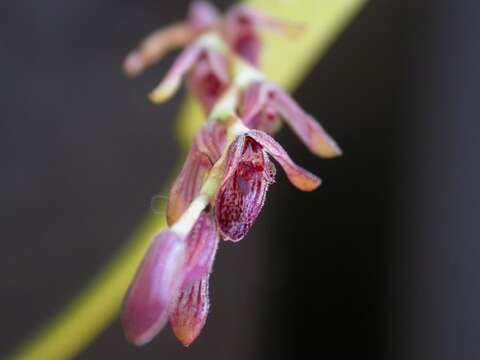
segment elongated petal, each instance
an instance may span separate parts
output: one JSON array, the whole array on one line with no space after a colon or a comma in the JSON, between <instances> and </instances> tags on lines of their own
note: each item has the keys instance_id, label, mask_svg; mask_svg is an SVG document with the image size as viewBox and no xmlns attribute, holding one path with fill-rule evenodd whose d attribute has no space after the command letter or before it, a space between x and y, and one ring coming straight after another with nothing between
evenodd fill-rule
<instances>
[{"instance_id":1,"label":"elongated petal","mask_svg":"<svg viewBox=\"0 0 480 360\"><path fill-rule=\"evenodd\" d=\"M142 345L150 341L163 327L167 321L171 308L171 304L176 298L183 279L182 273L186 248L184 240L179 238L173 231L165 230L157 236L150 247L129 289L125 299L122 315L122 323L127 339L137 345Z\"/></svg>"},{"instance_id":2,"label":"elongated petal","mask_svg":"<svg viewBox=\"0 0 480 360\"><path fill-rule=\"evenodd\" d=\"M204 211L200 216L188 236L186 241L187 245L186 256L184 268L184 279L182 285L182 289L191 287L193 283L198 281L211 272L213 263L217 249L219 238L218 233L214 219L210 211Z\"/></svg>"},{"instance_id":3,"label":"elongated petal","mask_svg":"<svg viewBox=\"0 0 480 360\"><path fill-rule=\"evenodd\" d=\"M220 15L218 11L210 2L201 0L197 0L192 3L189 10L188 21L191 25L197 29L202 30L206 30L214 26L219 21Z\"/></svg>"},{"instance_id":4,"label":"elongated petal","mask_svg":"<svg viewBox=\"0 0 480 360\"><path fill-rule=\"evenodd\" d=\"M185 46L194 40L198 34L198 31L187 23L177 23L170 26L155 31L146 38L142 42L138 48L130 52L125 59L123 66L124 72L129 76L133 77L138 75L148 67L157 62L168 52L181 47Z\"/></svg>"},{"instance_id":5,"label":"elongated petal","mask_svg":"<svg viewBox=\"0 0 480 360\"><path fill-rule=\"evenodd\" d=\"M193 200L198 194L202 185L213 165L219 158L226 142L226 130L221 124L212 122L204 125L197 136L195 141L190 150L180 174L174 182L168 198L167 211L167 221L170 226L180 217Z\"/></svg>"},{"instance_id":6,"label":"elongated petal","mask_svg":"<svg viewBox=\"0 0 480 360\"><path fill-rule=\"evenodd\" d=\"M170 320L173 332L177 338L184 346L188 346L197 338L205 324L207 318L209 307L209 275L207 274L195 282L190 286L182 290L170 316Z\"/></svg>"},{"instance_id":7,"label":"elongated petal","mask_svg":"<svg viewBox=\"0 0 480 360\"><path fill-rule=\"evenodd\" d=\"M159 85L154 89L150 95L151 100L156 103L160 103L167 100L176 92L180 85L183 77L189 72L201 55L203 51L202 47L195 44L183 50L174 63L165 77Z\"/></svg>"},{"instance_id":8,"label":"elongated petal","mask_svg":"<svg viewBox=\"0 0 480 360\"><path fill-rule=\"evenodd\" d=\"M270 155L281 165L292 184L302 191L312 191L320 185L321 181L319 178L311 173L295 164L280 144L264 132L256 130L252 130L246 134L263 146Z\"/></svg>"},{"instance_id":9,"label":"elongated petal","mask_svg":"<svg viewBox=\"0 0 480 360\"><path fill-rule=\"evenodd\" d=\"M333 139L313 117L303 111L295 101L279 87L275 86L273 96L271 101L276 109L297 135L313 153L321 157L330 158L338 156L342 154L341 150Z\"/></svg>"},{"instance_id":10,"label":"elongated petal","mask_svg":"<svg viewBox=\"0 0 480 360\"><path fill-rule=\"evenodd\" d=\"M242 158L243 153L245 145L245 140L246 140L245 136L238 136L230 145L228 151L227 157L225 165L224 178L224 182L234 175Z\"/></svg>"},{"instance_id":11,"label":"elongated petal","mask_svg":"<svg viewBox=\"0 0 480 360\"><path fill-rule=\"evenodd\" d=\"M238 241L242 239L250 229L261 210L265 200L266 193L270 184L274 181L274 171L270 161L266 153L261 146L252 140L246 140L245 136L240 136L231 145L227 159L224 179L217 194L215 202L215 213L217 224L224 240Z\"/></svg>"}]
</instances>

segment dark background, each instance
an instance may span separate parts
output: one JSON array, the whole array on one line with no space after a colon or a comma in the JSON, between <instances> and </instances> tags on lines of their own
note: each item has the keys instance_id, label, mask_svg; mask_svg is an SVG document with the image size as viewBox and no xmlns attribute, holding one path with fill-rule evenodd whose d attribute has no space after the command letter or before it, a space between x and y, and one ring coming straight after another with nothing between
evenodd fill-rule
<instances>
[{"instance_id":1,"label":"dark background","mask_svg":"<svg viewBox=\"0 0 480 360\"><path fill-rule=\"evenodd\" d=\"M125 342L118 320L77 359L280 359L303 358L336 359L480 359L479 214L479 106L480 3L466 0L371 1L294 94L300 103L320 120L341 145L345 154L340 160L324 161L311 156L287 129L278 136L295 160L324 178L322 188L312 194L299 193L280 175L269 193L265 209L248 237L238 244L223 244L218 255L212 282L212 310L202 335L187 351L177 344L169 330L163 332L149 345L139 350ZM145 99L173 59L172 55L134 82L124 78L119 68L124 55L148 32L184 15L188 1L89 1L4 1L0 5L0 223L2 238L0 260L0 354L5 354L47 319L81 288L114 252L150 207L150 200L164 184L178 154L171 132L180 97L158 108Z\"/></svg>"}]
</instances>

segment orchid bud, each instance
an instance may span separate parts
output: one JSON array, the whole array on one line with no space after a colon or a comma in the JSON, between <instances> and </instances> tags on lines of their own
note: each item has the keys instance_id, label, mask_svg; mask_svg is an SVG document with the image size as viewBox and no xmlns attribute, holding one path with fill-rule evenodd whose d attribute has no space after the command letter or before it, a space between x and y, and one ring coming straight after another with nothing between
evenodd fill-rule
<instances>
[{"instance_id":1,"label":"orchid bud","mask_svg":"<svg viewBox=\"0 0 480 360\"><path fill-rule=\"evenodd\" d=\"M209 303L208 282L217 248L219 239L215 221L209 211L204 211L199 218L187 238L187 255L184 267L184 272L185 276L181 288L180 294L174 305L170 318L171 325L174 333L183 345L188 346L196 339L204 325L208 314Z\"/></svg>"},{"instance_id":2,"label":"orchid bud","mask_svg":"<svg viewBox=\"0 0 480 360\"><path fill-rule=\"evenodd\" d=\"M174 333L177 338L184 346L188 346L197 338L204 326L206 321L209 309L209 276L208 274L181 291L176 304L170 317L171 326Z\"/></svg>"},{"instance_id":3,"label":"orchid bud","mask_svg":"<svg viewBox=\"0 0 480 360\"><path fill-rule=\"evenodd\" d=\"M184 240L170 230L165 230L155 238L138 270L125 298L122 314L122 323L127 339L137 345L142 345L150 341L165 325L169 317L171 303L176 297L183 280L183 272L186 247Z\"/></svg>"}]
</instances>

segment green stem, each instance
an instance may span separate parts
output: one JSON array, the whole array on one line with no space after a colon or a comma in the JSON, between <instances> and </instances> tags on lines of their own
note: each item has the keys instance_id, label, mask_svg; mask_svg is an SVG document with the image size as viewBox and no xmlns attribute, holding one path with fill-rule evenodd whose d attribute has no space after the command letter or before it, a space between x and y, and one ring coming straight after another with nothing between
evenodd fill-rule
<instances>
[{"instance_id":1,"label":"green stem","mask_svg":"<svg viewBox=\"0 0 480 360\"><path fill-rule=\"evenodd\" d=\"M12 360L54 360L71 359L84 349L106 328L115 320L118 314L124 294L151 240L165 225L164 216L149 214L131 235L126 243L84 290L68 303L62 310L34 335L6 358ZM273 0L247 0L248 4L263 10L272 15L306 24L306 31L302 36L293 40L276 35L265 35L266 46L262 66L268 78L291 90L299 84L318 59L333 41L358 9L364 4L366 0L294 0L285 1ZM179 139L183 150L188 147L202 122L202 115L190 99L183 108L179 123ZM288 54L288 67L282 60Z\"/></svg>"}]
</instances>

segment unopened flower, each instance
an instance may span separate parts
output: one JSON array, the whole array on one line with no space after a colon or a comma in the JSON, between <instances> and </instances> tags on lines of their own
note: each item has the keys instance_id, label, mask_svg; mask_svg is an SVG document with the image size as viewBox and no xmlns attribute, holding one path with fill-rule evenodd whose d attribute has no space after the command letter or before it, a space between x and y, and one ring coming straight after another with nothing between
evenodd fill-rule
<instances>
[{"instance_id":1,"label":"unopened flower","mask_svg":"<svg viewBox=\"0 0 480 360\"><path fill-rule=\"evenodd\" d=\"M164 326L168 320L172 302L177 295L183 279L182 273L186 250L186 242L171 230L165 230L155 238L146 255L128 291L124 304L122 315L122 323L127 339L137 345L142 345L150 341Z\"/></svg>"},{"instance_id":2,"label":"unopened flower","mask_svg":"<svg viewBox=\"0 0 480 360\"><path fill-rule=\"evenodd\" d=\"M171 229L163 231L155 238L146 255L125 298L122 314L122 322L126 336L130 341L137 345L142 345L150 341L165 325L169 318L175 335L186 347L198 336L205 322L208 311L208 280L212 267L218 243L218 235L214 219L209 211L203 211L186 237L182 236Z\"/></svg>"},{"instance_id":3,"label":"unopened flower","mask_svg":"<svg viewBox=\"0 0 480 360\"><path fill-rule=\"evenodd\" d=\"M269 154L279 163L294 186L303 191L312 191L320 185L320 179L294 163L283 148L272 138L264 132L256 130L252 130L240 136L230 145L225 166L224 177L216 197L215 206L215 213L218 226L222 237L227 240L238 241L244 237L261 211L269 185L274 182L275 167L269 158Z\"/></svg>"},{"instance_id":4,"label":"unopened flower","mask_svg":"<svg viewBox=\"0 0 480 360\"><path fill-rule=\"evenodd\" d=\"M187 239L187 258L184 267L184 277L178 298L175 301L170 314L170 322L174 333L181 343L186 346L190 345L199 335L206 321L209 308L209 279L218 245L219 237L216 227L215 221L210 211L204 211L200 216Z\"/></svg>"},{"instance_id":5,"label":"unopened flower","mask_svg":"<svg viewBox=\"0 0 480 360\"><path fill-rule=\"evenodd\" d=\"M315 154L322 157L329 158L341 155L341 150L337 144L333 139L313 117L302 110L300 106L282 89L274 84L267 81L260 81L252 84L245 90L241 108L241 116L244 122L248 127L261 130L271 134L278 129L281 117L297 135L308 148Z\"/></svg>"}]
</instances>

